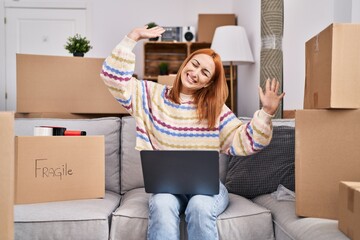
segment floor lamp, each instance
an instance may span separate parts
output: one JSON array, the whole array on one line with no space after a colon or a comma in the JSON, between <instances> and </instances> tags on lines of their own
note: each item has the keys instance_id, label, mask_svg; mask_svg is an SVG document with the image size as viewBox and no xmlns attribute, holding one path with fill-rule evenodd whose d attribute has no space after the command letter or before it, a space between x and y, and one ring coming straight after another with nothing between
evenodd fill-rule
<instances>
[{"instance_id":1,"label":"floor lamp","mask_svg":"<svg viewBox=\"0 0 360 240\"><path fill-rule=\"evenodd\" d=\"M235 112L234 105L234 88L233 84L234 78L233 69L233 65L239 65L245 63L253 63L254 61L253 57L248 40L245 29L240 26L230 25L232 26L221 26L216 28L213 38L211 46L211 50L212 49L219 54L221 58L224 65L230 65L230 84L231 110Z\"/></svg>"}]
</instances>

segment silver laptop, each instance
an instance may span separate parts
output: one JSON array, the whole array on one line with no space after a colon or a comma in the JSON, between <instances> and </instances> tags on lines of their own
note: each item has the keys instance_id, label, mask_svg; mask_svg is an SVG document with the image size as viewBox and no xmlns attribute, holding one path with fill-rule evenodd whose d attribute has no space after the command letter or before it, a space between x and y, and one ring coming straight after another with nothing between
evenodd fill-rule
<instances>
[{"instance_id":1,"label":"silver laptop","mask_svg":"<svg viewBox=\"0 0 360 240\"><path fill-rule=\"evenodd\" d=\"M192 194L215 195L219 193L219 152L215 151L172 150L143 150L140 152L145 188L146 193L161 193L184 194Z\"/></svg>"}]
</instances>

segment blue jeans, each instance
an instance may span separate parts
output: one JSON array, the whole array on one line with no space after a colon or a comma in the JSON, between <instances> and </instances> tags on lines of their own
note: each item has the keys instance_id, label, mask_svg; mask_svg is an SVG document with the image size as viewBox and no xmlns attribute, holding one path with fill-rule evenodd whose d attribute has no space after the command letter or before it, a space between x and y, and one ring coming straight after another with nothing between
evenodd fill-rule
<instances>
[{"instance_id":1,"label":"blue jeans","mask_svg":"<svg viewBox=\"0 0 360 240\"><path fill-rule=\"evenodd\" d=\"M216 221L217 217L225 210L229 202L228 192L224 185L220 182L219 195L184 195L162 194L154 194L150 197L149 204L149 214L147 238L149 240L161 240L180 239L180 214L185 213L185 220L187 223L188 240L215 240L219 239Z\"/></svg>"}]
</instances>

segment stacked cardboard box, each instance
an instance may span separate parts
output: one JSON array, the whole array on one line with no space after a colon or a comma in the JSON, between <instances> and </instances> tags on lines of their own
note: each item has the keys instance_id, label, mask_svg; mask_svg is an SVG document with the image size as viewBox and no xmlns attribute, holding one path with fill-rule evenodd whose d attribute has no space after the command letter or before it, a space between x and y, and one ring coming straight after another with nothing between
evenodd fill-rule
<instances>
[{"instance_id":1,"label":"stacked cardboard box","mask_svg":"<svg viewBox=\"0 0 360 240\"><path fill-rule=\"evenodd\" d=\"M198 30L197 37L198 35L197 41L200 42L206 42L211 43L213 38L214 33L217 27L221 26L230 25L236 25L237 23L236 15L234 14L199 14L198 17Z\"/></svg>"},{"instance_id":2,"label":"stacked cardboard box","mask_svg":"<svg viewBox=\"0 0 360 240\"><path fill-rule=\"evenodd\" d=\"M296 127L295 160L295 167L296 213L301 216L338 219L338 190L340 181L360 181L360 151L359 147L360 137L360 110L310 110L304 110L296 111L295 123Z\"/></svg>"},{"instance_id":3,"label":"stacked cardboard box","mask_svg":"<svg viewBox=\"0 0 360 240\"><path fill-rule=\"evenodd\" d=\"M15 194L13 203L20 204L81 199L94 198L102 198L105 194L105 147L104 136L16 136L13 151L15 155ZM24 54L17 54L17 117L36 117L43 118L47 117L82 118L94 114L119 114L126 112L114 99L100 78L100 72L104 59L98 58L81 58Z\"/></svg>"},{"instance_id":4,"label":"stacked cardboard box","mask_svg":"<svg viewBox=\"0 0 360 240\"><path fill-rule=\"evenodd\" d=\"M6 112L0 112L0 197L0 239L5 239L10 240L14 239L14 212L13 208L14 198L14 113Z\"/></svg>"},{"instance_id":5,"label":"stacked cardboard box","mask_svg":"<svg viewBox=\"0 0 360 240\"><path fill-rule=\"evenodd\" d=\"M360 88L360 70L359 66L360 60L360 24L332 24L306 43L306 76L304 106L305 110L297 110L295 116L296 124L295 169L296 179L296 213L300 216L338 219L338 207L339 185L340 181L360 181L360 150L358 146L360 139L360 99L357 92Z\"/></svg>"},{"instance_id":6,"label":"stacked cardboard box","mask_svg":"<svg viewBox=\"0 0 360 240\"><path fill-rule=\"evenodd\" d=\"M17 54L17 113L62 113L85 114L127 114L127 112L113 97L103 82L100 77L101 68L104 61L104 58L87 58L22 54Z\"/></svg>"},{"instance_id":7,"label":"stacked cardboard box","mask_svg":"<svg viewBox=\"0 0 360 240\"><path fill-rule=\"evenodd\" d=\"M317 35L306 42L306 76L305 89L304 108L311 109L339 108L343 109L360 108L360 99L359 95L360 83L360 24L332 24Z\"/></svg>"},{"instance_id":8,"label":"stacked cardboard box","mask_svg":"<svg viewBox=\"0 0 360 240\"><path fill-rule=\"evenodd\" d=\"M339 205L339 229L352 239L355 240L360 240L360 182L340 182Z\"/></svg>"}]
</instances>

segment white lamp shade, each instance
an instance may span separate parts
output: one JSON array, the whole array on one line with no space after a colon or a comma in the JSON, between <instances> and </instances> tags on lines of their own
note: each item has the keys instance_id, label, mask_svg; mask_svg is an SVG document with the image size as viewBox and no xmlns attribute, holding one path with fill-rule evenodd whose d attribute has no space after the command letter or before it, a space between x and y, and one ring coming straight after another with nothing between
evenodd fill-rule
<instances>
[{"instance_id":1,"label":"white lamp shade","mask_svg":"<svg viewBox=\"0 0 360 240\"><path fill-rule=\"evenodd\" d=\"M254 61L253 57L247 37L246 32L244 28L240 26L230 25L232 26L221 26L216 28L212 42L211 47L213 50L219 54L223 63L233 62L233 64L249 63L253 63Z\"/></svg>"}]
</instances>

